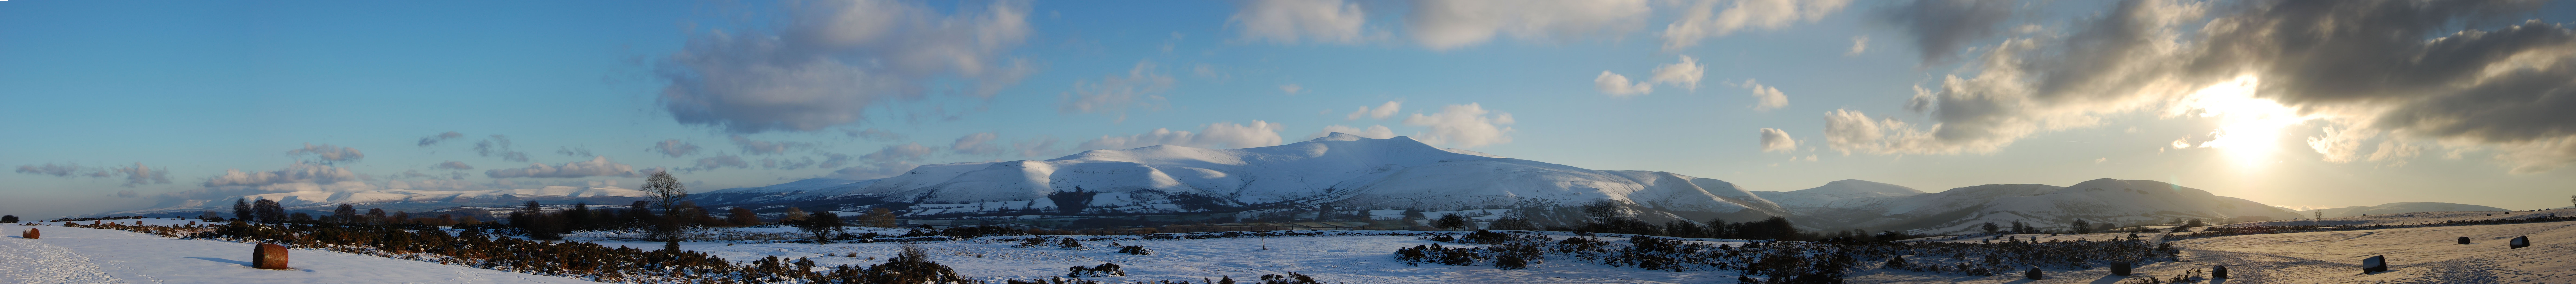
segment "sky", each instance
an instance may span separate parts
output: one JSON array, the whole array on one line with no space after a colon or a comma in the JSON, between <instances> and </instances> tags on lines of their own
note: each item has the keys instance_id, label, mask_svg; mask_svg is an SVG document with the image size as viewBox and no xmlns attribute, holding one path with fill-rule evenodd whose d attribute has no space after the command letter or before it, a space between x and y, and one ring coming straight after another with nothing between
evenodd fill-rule
<instances>
[{"instance_id":1,"label":"sky","mask_svg":"<svg viewBox=\"0 0 2576 284\"><path fill-rule=\"evenodd\" d=\"M1933 191L1983 184L2070 184L2097 178L2158 180L2288 208L2321 208L2403 202L2451 202L2521 209L2565 207L2576 190L2576 17L2576 3L2504 1L1444 1L1255 0L1251 1L460 1L402 2L14 0L0 6L0 161L0 213L51 217L134 209L166 201L285 191L522 189L553 185L634 187L651 171L669 171L698 191L821 178L863 179L890 176L923 164L1048 159L1088 150L1167 145L1234 149L1286 144L1341 131L1375 138L1406 136L1437 146L1603 170L1654 170L1731 181L1752 190L1793 191L1844 179L1871 180Z\"/></svg>"}]
</instances>

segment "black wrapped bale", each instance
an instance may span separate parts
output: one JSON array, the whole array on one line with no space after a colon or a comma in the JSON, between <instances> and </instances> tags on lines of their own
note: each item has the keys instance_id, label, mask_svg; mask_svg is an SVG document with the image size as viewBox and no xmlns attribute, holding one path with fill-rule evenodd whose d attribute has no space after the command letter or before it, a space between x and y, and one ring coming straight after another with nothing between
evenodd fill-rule
<instances>
[{"instance_id":1,"label":"black wrapped bale","mask_svg":"<svg viewBox=\"0 0 2576 284\"><path fill-rule=\"evenodd\" d=\"M2229 278L2227 268L2224 266L2214 266L2213 268L2212 275L2214 279L2225 279Z\"/></svg>"},{"instance_id":2,"label":"black wrapped bale","mask_svg":"<svg viewBox=\"0 0 2576 284\"><path fill-rule=\"evenodd\" d=\"M288 262L288 256L286 248L282 246L274 244L263 243L256 246L252 260L254 268L284 270L292 269L287 266Z\"/></svg>"},{"instance_id":3,"label":"black wrapped bale","mask_svg":"<svg viewBox=\"0 0 2576 284\"><path fill-rule=\"evenodd\" d=\"M2518 236L2515 238L2510 240L2509 244L2509 249L2514 249L2531 246L2527 236Z\"/></svg>"},{"instance_id":4,"label":"black wrapped bale","mask_svg":"<svg viewBox=\"0 0 2576 284\"><path fill-rule=\"evenodd\" d=\"M2131 269L2132 267L2132 262L2114 262L2110 264L2110 269L2113 275L2120 276L2130 276L2132 273Z\"/></svg>"},{"instance_id":5,"label":"black wrapped bale","mask_svg":"<svg viewBox=\"0 0 2576 284\"><path fill-rule=\"evenodd\" d=\"M2362 263L2364 273L2374 273L2388 270L2387 264L2383 255L2374 255L2374 256L2364 259Z\"/></svg>"},{"instance_id":6,"label":"black wrapped bale","mask_svg":"<svg viewBox=\"0 0 2576 284\"><path fill-rule=\"evenodd\" d=\"M2026 271L2024 276L2028 279L2038 280L2043 278L2042 271L2037 267L2033 267Z\"/></svg>"},{"instance_id":7,"label":"black wrapped bale","mask_svg":"<svg viewBox=\"0 0 2576 284\"><path fill-rule=\"evenodd\" d=\"M2463 236L2458 238L2457 241L2458 244L2471 244L2471 239L2468 237Z\"/></svg>"}]
</instances>

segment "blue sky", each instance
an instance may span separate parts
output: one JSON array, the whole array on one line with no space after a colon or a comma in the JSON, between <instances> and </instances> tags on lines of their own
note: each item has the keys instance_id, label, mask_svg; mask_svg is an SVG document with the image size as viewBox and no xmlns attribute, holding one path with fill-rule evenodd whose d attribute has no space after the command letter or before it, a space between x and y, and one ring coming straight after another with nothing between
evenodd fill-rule
<instances>
[{"instance_id":1,"label":"blue sky","mask_svg":"<svg viewBox=\"0 0 2576 284\"><path fill-rule=\"evenodd\" d=\"M2069 184L2095 178L2163 180L2274 205L2332 207L2429 200L2524 209L2566 206L2554 196L2575 193L2576 129L2564 85L2513 84L2572 78L2551 67L2573 61L2561 24L2576 19L2570 3L2349 3L2319 7L2260 1L1999 1L1587 1L1583 2L1266 0L1258 1L1014 2L813 1L801 2L458 1L409 3L222 1L162 2L15 0L0 6L0 134L0 156L1 211L34 217L143 207L162 200L289 190L435 189L461 190L637 184L636 173L668 168L699 190L765 185L813 177L874 178L922 164L1052 158L1084 150L1164 144L1232 149L1302 141L1331 127L1414 137L1442 146L1597 169L1666 171L1732 181L1757 190L1792 191L1846 178L1887 182L1930 191L1980 184ZM2323 20L2402 16L2432 21L2351 27L2418 38L2332 43L2347 52L2211 27L2260 22L2239 30L2353 23ZM2447 65L2509 72L2413 82ZM2451 65L2373 61L2391 54L2455 60ZM2432 49L2446 43L2502 42L2483 50Z\"/></svg>"}]
</instances>

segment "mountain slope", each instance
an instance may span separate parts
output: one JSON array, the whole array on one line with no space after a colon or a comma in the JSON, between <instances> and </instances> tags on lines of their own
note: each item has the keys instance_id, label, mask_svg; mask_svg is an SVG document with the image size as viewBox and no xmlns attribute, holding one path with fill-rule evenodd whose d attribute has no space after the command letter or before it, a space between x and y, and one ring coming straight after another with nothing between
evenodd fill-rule
<instances>
[{"instance_id":1,"label":"mountain slope","mask_svg":"<svg viewBox=\"0 0 2576 284\"><path fill-rule=\"evenodd\" d=\"M1853 179L1829 182L1825 185L1808 189L1787 192L1757 191L1752 192L1759 196L1784 206L1803 207L1834 207L1841 208L1867 206L1865 204L1832 204L1838 202L1847 203L1864 200L1883 200L1894 197L1904 197L1925 194L1925 192L1904 186Z\"/></svg>"},{"instance_id":2,"label":"mountain slope","mask_svg":"<svg viewBox=\"0 0 2576 284\"><path fill-rule=\"evenodd\" d=\"M810 190L734 189L707 193L715 196L770 192L769 200L802 200L875 198L883 204L849 204L831 210L856 210L855 205L895 208L915 218L1030 216L1171 215L1177 214L1247 218L1320 219L1333 214L1382 215L1364 210L1451 211L1477 209L1501 209L1549 222L1571 221L1575 205L1605 200L1616 203L1650 221L1693 220L1722 217L1745 218L1791 215L1780 206L1724 181L1649 171L1603 171L1433 147L1406 137L1372 139L1339 133L1309 141L1276 146L1235 149L1208 149L1163 145L1121 150L1094 150L1050 160L925 165L894 177Z\"/></svg>"},{"instance_id":3,"label":"mountain slope","mask_svg":"<svg viewBox=\"0 0 2576 284\"><path fill-rule=\"evenodd\" d=\"M230 212L234 199L274 200L287 209L299 211L325 211L340 204L352 204L362 208L378 208L394 211L427 212L464 206L501 207L517 206L529 200L549 204L586 203L596 205L624 205L650 195L643 191L614 187L545 186L540 188L530 189L451 191L398 189L329 191L297 191L221 197L210 199L171 200L143 209L96 214L96 216L126 216L137 215L194 217L198 211Z\"/></svg>"},{"instance_id":4,"label":"mountain slope","mask_svg":"<svg viewBox=\"0 0 2576 284\"><path fill-rule=\"evenodd\" d=\"M2043 229L2067 229L2072 221L2081 220L2097 224L2131 225L2167 223L2176 219L2202 219L2210 222L2295 219L2296 213L2242 199L2214 195L2202 190L2149 180L2121 180L2104 178L2088 181L2065 187L2036 184L1970 186L1934 193L1906 197L1872 208L1845 208L1872 212L1880 217L1854 223L1855 228L1909 229L1927 233L1956 233L1978 231L1983 223L2007 224L2018 221Z\"/></svg>"},{"instance_id":5,"label":"mountain slope","mask_svg":"<svg viewBox=\"0 0 2576 284\"><path fill-rule=\"evenodd\" d=\"M2354 216L2423 212L2454 211L2511 211L2506 209L2486 206L2464 204L2433 202L2401 202L2370 206L2359 206L2306 210L2296 212L2302 216L2313 216L2318 213L2323 213L2325 218Z\"/></svg>"}]
</instances>

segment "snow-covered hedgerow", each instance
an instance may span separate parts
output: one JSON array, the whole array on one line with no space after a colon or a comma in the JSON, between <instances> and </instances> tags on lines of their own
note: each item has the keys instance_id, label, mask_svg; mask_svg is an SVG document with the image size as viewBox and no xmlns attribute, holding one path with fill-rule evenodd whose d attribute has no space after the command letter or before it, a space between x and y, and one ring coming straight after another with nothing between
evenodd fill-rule
<instances>
[{"instance_id":1,"label":"snow-covered hedgerow","mask_svg":"<svg viewBox=\"0 0 2576 284\"><path fill-rule=\"evenodd\" d=\"M299 224L281 225L254 225L237 222L190 234L188 238L289 244L293 246L551 276L572 277L591 281L621 283L981 283L955 274L949 267L928 261L926 252L907 246L904 252L884 263L865 267L840 266L824 268L803 257L792 260L773 256L740 264L696 251L644 250L620 246L612 248L590 242L550 242L486 235L475 229L453 236L435 227L416 225Z\"/></svg>"},{"instance_id":2,"label":"snow-covered hedgerow","mask_svg":"<svg viewBox=\"0 0 2576 284\"><path fill-rule=\"evenodd\" d=\"M1830 240L1817 242L1756 242L1741 246L1715 245L1705 242L1650 236L1630 236L1621 241L1583 233L1561 239L1542 235L1481 231L1460 236L1433 236L1426 240L1460 243L1456 246L1434 244L1396 250L1395 259L1409 265L1432 263L1459 266L1488 264L1511 270L1552 259L1663 271L1698 271L1741 270L1745 283L1807 283L1840 278L1848 272L1881 268L1925 272L1988 276L2030 266L2085 269L2117 262L2145 263L2171 260L2175 249L2150 245L2145 241L2004 242L1994 243L1897 243Z\"/></svg>"}]
</instances>

